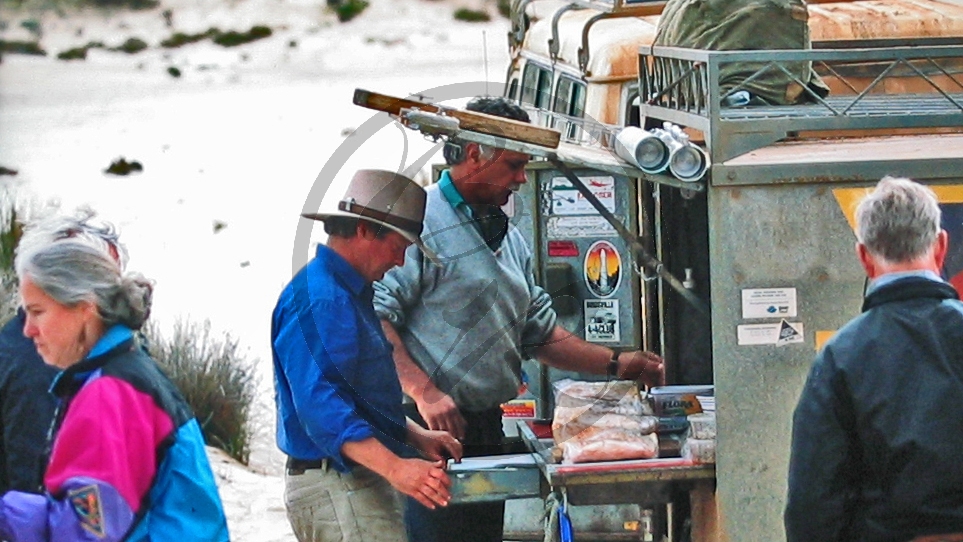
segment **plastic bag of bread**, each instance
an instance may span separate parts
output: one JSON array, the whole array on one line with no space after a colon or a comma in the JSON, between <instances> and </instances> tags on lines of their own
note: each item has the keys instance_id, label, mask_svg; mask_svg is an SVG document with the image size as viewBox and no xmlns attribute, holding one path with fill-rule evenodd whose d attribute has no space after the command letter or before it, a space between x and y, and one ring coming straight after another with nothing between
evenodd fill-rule
<instances>
[{"instance_id":1,"label":"plastic bag of bread","mask_svg":"<svg viewBox=\"0 0 963 542\"><path fill-rule=\"evenodd\" d=\"M649 405L640 394L635 383L630 381L590 382L563 380L555 383L555 399L556 405L553 421L553 437L557 446L561 450L564 463L573 463L652 458L658 456L658 441L655 431L659 423Z\"/></svg>"}]
</instances>

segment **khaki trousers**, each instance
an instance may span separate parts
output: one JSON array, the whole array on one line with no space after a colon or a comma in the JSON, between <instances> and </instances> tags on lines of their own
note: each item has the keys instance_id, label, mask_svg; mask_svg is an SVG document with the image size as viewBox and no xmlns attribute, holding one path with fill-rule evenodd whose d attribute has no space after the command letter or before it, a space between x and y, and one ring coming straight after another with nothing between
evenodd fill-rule
<instances>
[{"instance_id":1,"label":"khaki trousers","mask_svg":"<svg viewBox=\"0 0 963 542\"><path fill-rule=\"evenodd\" d=\"M289 521L299 542L407 542L402 515L402 499L386 480L364 467L357 466L349 473L340 473L333 469L309 469L300 474L285 474L285 504Z\"/></svg>"}]
</instances>

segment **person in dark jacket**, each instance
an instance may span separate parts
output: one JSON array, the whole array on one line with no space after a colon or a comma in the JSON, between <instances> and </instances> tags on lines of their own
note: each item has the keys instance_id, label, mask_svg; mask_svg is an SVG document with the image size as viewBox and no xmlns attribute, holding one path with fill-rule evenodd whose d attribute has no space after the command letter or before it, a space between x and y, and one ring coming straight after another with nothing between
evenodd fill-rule
<instances>
[{"instance_id":1,"label":"person in dark jacket","mask_svg":"<svg viewBox=\"0 0 963 542\"><path fill-rule=\"evenodd\" d=\"M817 355L794 413L787 499L784 520L789 542L832 541L900 542L911 541L963 540L963 415L963 306L955 289L940 277L948 246L948 233L941 228L941 214L937 198L930 189L911 180L886 177L859 205L856 212L857 255L870 280L861 314L840 329Z\"/></svg>"},{"instance_id":2,"label":"person in dark jacket","mask_svg":"<svg viewBox=\"0 0 963 542\"><path fill-rule=\"evenodd\" d=\"M62 370L51 388L59 402L52 433L53 438L44 478L45 496L9 490L0 499L0 539L15 542L94 540L115 541L229 541L227 524L199 426L183 397L136 341L134 334L145 322L150 310L153 284L138 274L123 273L114 247L79 237L19 247L15 263L26 320L23 329L45 362Z\"/></svg>"},{"instance_id":3,"label":"person in dark jacket","mask_svg":"<svg viewBox=\"0 0 963 542\"><path fill-rule=\"evenodd\" d=\"M55 398L47 391L58 370L44 363L38 354L32 341L23 335L25 315L21 309L0 331L0 423L2 427L2 439L0 443L0 494L10 490L38 493L42 491L43 453L48 429L53 417L56 404Z\"/></svg>"}]
</instances>

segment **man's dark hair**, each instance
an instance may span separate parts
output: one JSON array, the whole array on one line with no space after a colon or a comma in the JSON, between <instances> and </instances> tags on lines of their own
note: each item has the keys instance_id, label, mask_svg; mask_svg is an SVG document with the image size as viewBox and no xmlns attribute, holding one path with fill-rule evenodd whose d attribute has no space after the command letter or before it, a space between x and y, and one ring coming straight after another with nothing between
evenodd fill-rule
<instances>
[{"instance_id":1,"label":"man's dark hair","mask_svg":"<svg viewBox=\"0 0 963 542\"><path fill-rule=\"evenodd\" d=\"M324 232L330 236L348 239L355 237L358 224L361 219L353 217L341 216L329 216L324 221ZM380 224L374 223L369 221L365 221L373 228L378 239L383 238L392 230Z\"/></svg>"},{"instance_id":2,"label":"man's dark hair","mask_svg":"<svg viewBox=\"0 0 963 542\"><path fill-rule=\"evenodd\" d=\"M530 118L527 112L517 104L504 97L475 97L466 106L466 110L528 123ZM443 155L448 165L455 165L461 163L464 159L464 150L465 142L453 138L446 143L443 149Z\"/></svg>"}]
</instances>

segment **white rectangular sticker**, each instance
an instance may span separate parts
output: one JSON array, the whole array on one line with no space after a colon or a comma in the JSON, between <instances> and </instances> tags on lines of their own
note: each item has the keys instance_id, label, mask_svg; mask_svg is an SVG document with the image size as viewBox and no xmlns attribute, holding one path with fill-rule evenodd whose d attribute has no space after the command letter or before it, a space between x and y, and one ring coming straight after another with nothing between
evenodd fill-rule
<instances>
[{"instance_id":1,"label":"white rectangular sticker","mask_svg":"<svg viewBox=\"0 0 963 542\"><path fill-rule=\"evenodd\" d=\"M596 215L600 214L595 208L565 177L554 177L551 182L552 214L559 215L576 215L583 214ZM603 206L611 212L615 213L615 181L613 176L586 176L579 178L594 196L599 199Z\"/></svg>"},{"instance_id":2,"label":"white rectangular sticker","mask_svg":"<svg viewBox=\"0 0 963 542\"><path fill-rule=\"evenodd\" d=\"M602 216L572 216L550 217L547 222L546 231L549 239L563 239L593 237L616 236L617 232Z\"/></svg>"},{"instance_id":3,"label":"white rectangular sticker","mask_svg":"<svg viewBox=\"0 0 963 542\"><path fill-rule=\"evenodd\" d=\"M585 340L591 342L620 342L619 300L615 299L607 299L605 300L584 300Z\"/></svg>"},{"instance_id":4,"label":"white rectangular sticker","mask_svg":"<svg viewBox=\"0 0 963 542\"><path fill-rule=\"evenodd\" d=\"M765 288L761 289L742 289L742 318L746 319L755 318L791 318L797 316L796 288Z\"/></svg>"},{"instance_id":5,"label":"white rectangular sticker","mask_svg":"<svg viewBox=\"0 0 963 542\"><path fill-rule=\"evenodd\" d=\"M739 346L765 345L773 345L780 346L804 342L803 322L790 322L783 320L778 323L754 324L737 325L737 340Z\"/></svg>"}]
</instances>

